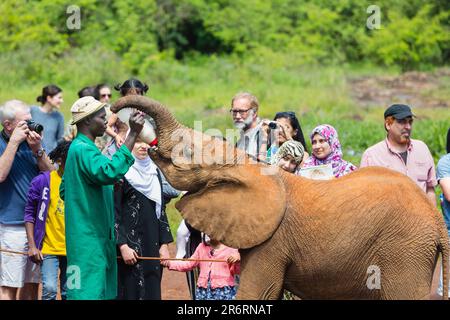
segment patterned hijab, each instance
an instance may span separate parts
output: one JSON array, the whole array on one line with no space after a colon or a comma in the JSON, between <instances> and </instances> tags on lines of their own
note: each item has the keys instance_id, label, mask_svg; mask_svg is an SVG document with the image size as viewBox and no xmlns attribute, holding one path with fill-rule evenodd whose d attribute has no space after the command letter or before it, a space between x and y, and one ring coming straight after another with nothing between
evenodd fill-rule
<instances>
[{"instance_id":1,"label":"patterned hijab","mask_svg":"<svg viewBox=\"0 0 450 320\"><path fill-rule=\"evenodd\" d=\"M316 158L313 153L305 162L303 168L321 165L331 164L332 166L334 176L337 178L357 169L354 165L342 159L342 152L341 145L339 141L337 132L331 125L323 124L325 125L320 125L315 128L310 135L311 143L315 134L318 134L324 138L329 144L331 149L331 153L324 159L320 159Z\"/></svg>"}]
</instances>

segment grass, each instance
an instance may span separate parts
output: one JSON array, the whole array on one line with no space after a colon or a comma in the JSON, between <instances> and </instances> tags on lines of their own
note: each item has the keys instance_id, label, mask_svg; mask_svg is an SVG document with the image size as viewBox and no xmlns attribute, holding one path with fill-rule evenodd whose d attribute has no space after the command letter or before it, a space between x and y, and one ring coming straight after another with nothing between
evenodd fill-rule
<instances>
[{"instance_id":1,"label":"grass","mask_svg":"<svg viewBox=\"0 0 450 320\"><path fill-rule=\"evenodd\" d=\"M363 107L351 98L351 89L348 79L365 76L399 75L399 70L363 65L319 66L308 66L301 63L284 62L283 57L276 61L266 60L243 62L236 59L212 56L208 58L195 58L189 62L159 61L146 70L142 70L138 77L150 85L149 96L162 102L174 113L178 120L188 126L193 127L194 121L202 120L203 129L216 128L225 133L225 129L233 127L229 111L231 98L239 91L249 91L256 95L260 102L260 117L272 118L276 112L290 110L298 114L305 136L317 125L323 123L331 124L338 130L345 158L358 166L363 151L369 146L383 139L385 135L382 116L386 105ZM87 85L103 82L113 85L122 82L131 76L113 54L101 51L96 55L90 55L80 51L75 51L52 65L46 63L41 66L34 60L32 52L17 56L0 56L0 69L4 70L0 80L0 101L17 98L35 105L35 100L44 85L54 83L63 88L64 100L62 111L67 121L70 117L70 107L77 98L77 91ZM436 162L445 152L445 137L450 121L450 114L446 108L421 109L412 107L419 117L414 125L413 137L424 141L429 147ZM450 80L447 71L437 89L425 93L443 101L450 101L448 86ZM174 237L181 217L174 207L175 200L168 205L168 215ZM113 92L113 101L118 98L117 92ZM24 70L28 70L28 77Z\"/></svg>"}]
</instances>

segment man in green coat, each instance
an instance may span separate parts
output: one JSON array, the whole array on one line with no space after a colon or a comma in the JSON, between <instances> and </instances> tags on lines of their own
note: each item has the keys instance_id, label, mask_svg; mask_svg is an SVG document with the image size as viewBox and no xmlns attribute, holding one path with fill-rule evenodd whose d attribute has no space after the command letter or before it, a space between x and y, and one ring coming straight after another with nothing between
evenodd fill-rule
<instances>
[{"instance_id":1,"label":"man in green coat","mask_svg":"<svg viewBox=\"0 0 450 320\"><path fill-rule=\"evenodd\" d=\"M115 299L117 295L117 261L114 223L113 184L124 176L134 161L131 151L134 145L136 138L142 129L144 122L143 114L135 111L130 117L130 131L124 143L110 160L99 151L94 142L95 138L103 135L106 129L106 119L105 104L98 101L91 97L83 97L75 102L71 109L73 120L72 124L77 124L78 134L72 143L69 150L64 174L59 193L65 202L65 217L67 260L67 298L72 300L77 299Z\"/></svg>"}]
</instances>

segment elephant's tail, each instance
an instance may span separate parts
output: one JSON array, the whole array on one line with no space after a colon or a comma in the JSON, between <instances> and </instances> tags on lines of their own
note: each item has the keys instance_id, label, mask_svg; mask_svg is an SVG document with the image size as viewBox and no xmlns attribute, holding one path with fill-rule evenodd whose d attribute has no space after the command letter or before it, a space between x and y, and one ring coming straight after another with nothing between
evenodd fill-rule
<instances>
[{"instance_id":1,"label":"elephant's tail","mask_svg":"<svg viewBox=\"0 0 450 320\"><path fill-rule=\"evenodd\" d=\"M446 228L440 228L440 239L439 243L438 248L442 255L442 259L443 291L443 299L446 300L448 299L448 291L449 285L448 281L449 281L448 275L449 267L449 246L450 246L447 232Z\"/></svg>"}]
</instances>

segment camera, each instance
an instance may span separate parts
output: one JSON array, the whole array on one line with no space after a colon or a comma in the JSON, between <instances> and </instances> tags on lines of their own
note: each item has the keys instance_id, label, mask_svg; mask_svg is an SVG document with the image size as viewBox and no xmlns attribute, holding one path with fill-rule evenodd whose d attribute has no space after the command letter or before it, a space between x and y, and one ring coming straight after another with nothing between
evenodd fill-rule
<instances>
[{"instance_id":1,"label":"camera","mask_svg":"<svg viewBox=\"0 0 450 320\"><path fill-rule=\"evenodd\" d=\"M277 129L278 125L278 123L274 121L271 121L268 125L270 129L273 129L271 130Z\"/></svg>"},{"instance_id":2,"label":"camera","mask_svg":"<svg viewBox=\"0 0 450 320\"><path fill-rule=\"evenodd\" d=\"M27 120L26 122L29 129L29 130L37 132L38 134L42 134L41 133L44 129L43 125L39 124L32 120Z\"/></svg>"}]
</instances>

